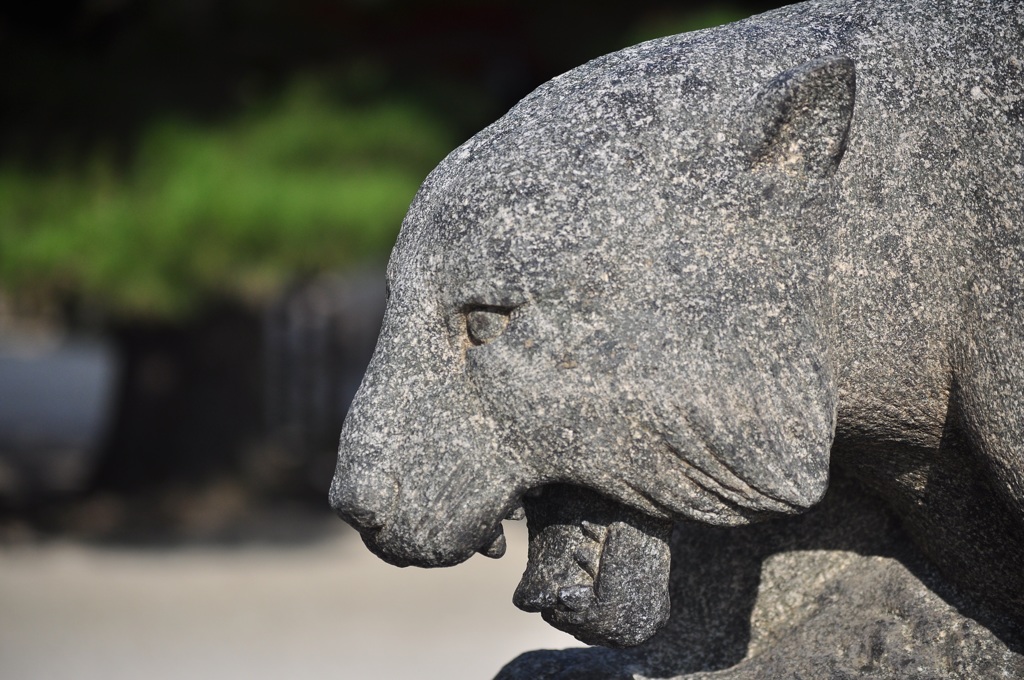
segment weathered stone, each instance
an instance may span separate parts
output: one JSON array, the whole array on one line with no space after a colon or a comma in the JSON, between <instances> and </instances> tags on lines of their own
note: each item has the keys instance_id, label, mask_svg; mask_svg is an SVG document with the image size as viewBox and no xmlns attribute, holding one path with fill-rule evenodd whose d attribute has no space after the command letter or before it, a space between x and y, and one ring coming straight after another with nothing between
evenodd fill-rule
<instances>
[{"instance_id":1,"label":"weathered stone","mask_svg":"<svg viewBox=\"0 0 1024 680\"><path fill-rule=\"evenodd\" d=\"M894 514L840 473L821 504L799 518L774 520L744 527L716 527L693 522L679 523L673 542L672 616L666 627L643 645L629 649L578 649L530 652L509 663L497 680L631 680L635 678L703 678L757 680L772 678L838 679L843 678L1024 678L1023 629L1013 618L978 603L945 580L904 534Z\"/></svg>"},{"instance_id":2,"label":"weathered stone","mask_svg":"<svg viewBox=\"0 0 1024 680\"><path fill-rule=\"evenodd\" d=\"M506 674L538 678L537 662L558 677L680 675L736 665L732 677L840 677L1017 672L1024 607L1024 328L1024 5L1014 0L826 0L804 3L719 28L653 41L596 60L544 85L452 154L428 177L409 210L389 266L389 304L378 348L343 430L331 503L381 558L399 565L444 566L503 550L499 522L525 500L532 556L515 601L582 639L615 646L640 643L663 621L669 593L675 602L665 630L632 651L573 652L558 658L596 660L587 672L545 656L524 658ZM860 521L871 522L871 503L851 507L851 520L741 525L809 510L828 488L830 469L842 469L888 502L913 542L969 604L1001 612L976 619L939 596L942 584L888 524L879 540L901 547L891 554L846 549ZM670 587L666 537L671 522L688 523L678 533ZM755 584L760 575L762 595L739 602L729 583ZM688 625L687 596L699 598L710 611ZM775 539L787 531L809 549L789 553ZM705 567L717 549L727 551L718 570Z\"/></svg>"},{"instance_id":3,"label":"weathered stone","mask_svg":"<svg viewBox=\"0 0 1024 680\"><path fill-rule=\"evenodd\" d=\"M524 611L541 611L546 621L588 643L630 647L646 640L665 623L669 615L669 579L670 553L668 543L673 524L623 506L584 489L552 484L540 496L524 498L530 536L528 567L513 597L513 602Z\"/></svg>"}]
</instances>

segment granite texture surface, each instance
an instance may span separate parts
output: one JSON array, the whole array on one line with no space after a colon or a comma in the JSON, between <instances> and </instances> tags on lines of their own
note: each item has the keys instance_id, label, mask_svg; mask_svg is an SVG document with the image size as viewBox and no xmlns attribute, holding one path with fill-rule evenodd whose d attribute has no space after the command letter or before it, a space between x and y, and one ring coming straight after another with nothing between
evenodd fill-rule
<instances>
[{"instance_id":1,"label":"granite texture surface","mask_svg":"<svg viewBox=\"0 0 1024 680\"><path fill-rule=\"evenodd\" d=\"M426 180L410 208L388 266L389 304L376 353L344 426L330 502L376 554L397 565L450 566L477 553L502 554L501 519L525 511L531 532L530 560L514 601L586 642L634 650L586 653L607 677L669 677L735 666L727 677L967 676L1018 672L1024 604L1024 243L1024 4L1016 0L817 0L713 29L652 41L597 59L547 83L446 158ZM886 503L901 525L880 535L901 549L851 551L839 537L870 520L871 502L853 507L850 522L780 521L819 505L838 469ZM588 677L544 655L521 659L503 673L513 677ZM731 553L713 570L704 562L737 541L757 553L757 570ZM737 604L727 585L756 573L758 597ZM778 521L811 547L790 552L771 542ZM688 625L687 596L726 612ZM727 652L691 663L725 636ZM941 633L971 641L935 645Z\"/></svg>"},{"instance_id":2,"label":"granite texture surface","mask_svg":"<svg viewBox=\"0 0 1024 680\"><path fill-rule=\"evenodd\" d=\"M727 529L689 521L678 524L673 541L672 616L666 627L642 645L628 649L597 648L530 652L512 661L498 676L498 680L624 680L666 678L745 680L792 678L812 680L856 678L934 680L938 678L1024 678L1024 653L1019 620L980 604L947 581L904 534L895 515L859 486L839 473L822 503L801 517Z\"/></svg>"}]
</instances>

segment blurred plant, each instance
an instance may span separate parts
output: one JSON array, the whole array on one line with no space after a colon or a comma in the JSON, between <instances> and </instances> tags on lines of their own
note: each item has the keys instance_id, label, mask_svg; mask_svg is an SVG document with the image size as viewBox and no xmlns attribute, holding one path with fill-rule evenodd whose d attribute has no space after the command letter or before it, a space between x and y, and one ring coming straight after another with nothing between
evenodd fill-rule
<instances>
[{"instance_id":1,"label":"blurred plant","mask_svg":"<svg viewBox=\"0 0 1024 680\"><path fill-rule=\"evenodd\" d=\"M662 8L648 11L631 27L622 40L623 47L666 36L708 28L740 20L752 14L749 9L730 2L721 2L697 7Z\"/></svg>"},{"instance_id":2,"label":"blurred plant","mask_svg":"<svg viewBox=\"0 0 1024 680\"><path fill-rule=\"evenodd\" d=\"M110 159L98 155L86 168L42 173L11 166L0 168L0 285L16 298L38 300L69 299L86 301L113 314L172 319L194 312L210 299L227 295L260 300L294 277L345 266L364 258L384 258L409 203L423 177L453 145L449 129L412 105L392 102L353 107L332 102L310 81L294 86L279 100L217 127L168 120L147 129L129 168L118 169Z\"/></svg>"}]
</instances>

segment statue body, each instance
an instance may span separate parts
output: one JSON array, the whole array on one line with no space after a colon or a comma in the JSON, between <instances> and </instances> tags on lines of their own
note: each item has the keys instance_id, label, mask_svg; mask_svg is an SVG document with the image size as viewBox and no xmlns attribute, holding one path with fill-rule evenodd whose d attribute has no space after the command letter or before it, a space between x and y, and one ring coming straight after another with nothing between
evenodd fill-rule
<instances>
[{"instance_id":1,"label":"statue body","mask_svg":"<svg viewBox=\"0 0 1024 680\"><path fill-rule=\"evenodd\" d=\"M991 0L817 0L721 27L652 41L595 60L545 84L439 164L414 199L389 264L389 304L376 353L344 427L331 503L380 557L398 565L449 566L479 552L501 554L500 522L523 502L531 532L530 561L514 601L587 642L624 647L645 642L669 618L669 601L688 596L668 574L672 524L743 528L747 542L759 539L758 521L802 513L820 502L836 469L886 500L915 544L953 585L1015 626L1024 620L1024 109L1024 4ZM792 524L800 531L827 531L813 522Z\"/></svg>"}]
</instances>

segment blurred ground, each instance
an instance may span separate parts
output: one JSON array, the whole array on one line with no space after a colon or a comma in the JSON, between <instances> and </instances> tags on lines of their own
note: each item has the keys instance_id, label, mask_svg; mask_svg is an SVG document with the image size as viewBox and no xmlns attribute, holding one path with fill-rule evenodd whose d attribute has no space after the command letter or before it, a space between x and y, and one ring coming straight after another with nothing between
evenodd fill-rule
<instances>
[{"instance_id":1,"label":"blurred ground","mask_svg":"<svg viewBox=\"0 0 1024 680\"><path fill-rule=\"evenodd\" d=\"M22 679L176 679L347 678L487 679L521 651L578 646L575 640L545 625L538 616L521 613L510 602L525 563L526 537L523 522L507 527L509 554L496 561L477 556L457 568L437 570L396 569L371 556L354 533L337 520L298 514L278 519L276 536L187 546L145 547L61 541L12 543L0 549L0 677ZM301 540L283 543L290 522Z\"/></svg>"}]
</instances>

